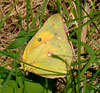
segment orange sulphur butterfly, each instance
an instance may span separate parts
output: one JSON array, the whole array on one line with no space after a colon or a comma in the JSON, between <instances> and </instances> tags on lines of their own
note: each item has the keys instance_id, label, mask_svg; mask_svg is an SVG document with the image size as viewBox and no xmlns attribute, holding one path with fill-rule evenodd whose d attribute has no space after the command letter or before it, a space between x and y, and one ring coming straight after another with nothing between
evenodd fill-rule
<instances>
[{"instance_id":1,"label":"orange sulphur butterfly","mask_svg":"<svg viewBox=\"0 0 100 93\"><path fill-rule=\"evenodd\" d=\"M72 52L71 47L68 41L66 34L66 30L64 25L63 20L60 14L54 14L46 21L39 31L35 34L26 47L24 52L23 57L24 62L25 62L34 66L36 66L37 67L33 67L25 64L25 69L28 70L28 71L44 77L51 78L65 77L67 73L70 68L72 60ZM35 68L38 67L42 69Z\"/></svg>"}]
</instances>

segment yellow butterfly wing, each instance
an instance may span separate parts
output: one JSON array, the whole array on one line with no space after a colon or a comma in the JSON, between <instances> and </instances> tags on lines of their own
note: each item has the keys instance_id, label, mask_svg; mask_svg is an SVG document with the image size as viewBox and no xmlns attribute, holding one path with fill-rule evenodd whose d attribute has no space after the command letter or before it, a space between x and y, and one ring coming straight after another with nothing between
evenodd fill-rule
<instances>
[{"instance_id":1,"label":"yellow butterfly wing","mask_svg":"<svg viewBox=\"0 0 100 93\"><path fill-rule=\"evenodd\" d=\"M45 23L42 27L30 41L26 47L26 48L23 55L23 60L28 63L34 66L42 68L44 68L42 69L40 69L26 65L25 64L25 69L27 69L29 71L44 77L53 78L64 77L68 71L71 65L72 57L72 51L69 43L68 42L67 37L65 31L66 31L64 25L62 17L58 14L54 14L56 15L51 16ZM52 55L57 55L57 57L53 57ZM45 69L44 71L43 69Z\"/></svg>"}]
</instances>

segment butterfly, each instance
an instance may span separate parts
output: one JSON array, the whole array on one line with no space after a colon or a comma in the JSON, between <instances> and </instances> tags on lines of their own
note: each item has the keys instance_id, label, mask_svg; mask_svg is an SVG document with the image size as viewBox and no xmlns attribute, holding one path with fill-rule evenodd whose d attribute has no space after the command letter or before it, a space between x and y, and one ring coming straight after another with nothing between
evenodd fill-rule
<instances>
[{"instance_id":1,"label":"butterfly","mask_svg":"<svg viewBox=\"0 0 100 93\"><path fill-rule=\"evenodd\" d=\"M23 61L33 66L26 65L25 63L24 68L30 72L34 73L43 77L52 78L54 78L65 77L68 72L70 69L71 64L72 60L72 50L69 42L68 41L66 34L66 29L63 20L62 16L59 14L55 14L48 18L47 20L41 28L33 37L29 42L24 51L23 56Z\"/></svg>"}]
</instances>

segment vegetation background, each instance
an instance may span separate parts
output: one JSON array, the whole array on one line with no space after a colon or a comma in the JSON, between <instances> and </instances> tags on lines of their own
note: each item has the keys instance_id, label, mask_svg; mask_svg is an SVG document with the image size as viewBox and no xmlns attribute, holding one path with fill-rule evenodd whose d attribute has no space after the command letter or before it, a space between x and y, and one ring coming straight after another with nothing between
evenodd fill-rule
<instances>
[{"instance_id":1,"label":"vegetation background","mask_svg":"<svg viewBox=\"0 0 100 93\"><path fill-rule=\"evenodd\" d=\"M99 93L100 91L100 4L99 0L0 0L0 93L53 93ZM72 68L68 74L65 78L53 79L49 79L37 76L31 73L27 75L26 75L24 70L20 69L20 67L19 63L21 62L20 59L22 55L27 42L31 39L34 34L40 29L43 24L51 15L55 14L56 13L60 13L64 19L65 20L65 24L67 27L67 31L66 33L71 44L74 57L73 58Z\"/></svg>"}]
</instances>

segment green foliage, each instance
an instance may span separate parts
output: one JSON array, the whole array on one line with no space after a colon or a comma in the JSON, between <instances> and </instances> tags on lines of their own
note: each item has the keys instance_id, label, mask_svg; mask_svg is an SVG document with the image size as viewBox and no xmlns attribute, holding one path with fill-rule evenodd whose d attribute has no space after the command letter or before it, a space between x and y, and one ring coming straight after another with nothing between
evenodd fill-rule
<instances>
[{"instance_id":1,"label":"green foliage","mask_svg":"<svg viewBox=\"0 0 100 93\"><path fill-rule=\"evenodd\" d=\"M29 41L30 37L32 37L36 32L37 31L30 32L30 33L24 30L21 30L19 34L18 33L18 37L16 37L16 39L6 48L9 49L13 49L18 48L24 46L25 42ZM27 33L28 33L28 34L27 35Z\"/></svg>"},{"instance_id":2,"label":"green foliage","mask_svg":"<svg viewBox=\"0 0 100 93\"><path fill-rule=\"evenodd\" d=\"M21 76L17 76L17 78L18 82L14 80L9 80L9 83L8 81L6 89L5 91L4 89L5 93L34 93L32 92L41 93L48 93L46 92L47 90L48 92L49 93L51 93L51 91L46 89L47 88L44 88L41 84L30 81L26 80L25 79L24 83ZM4 79L0 79L0 86L4 81ZM0 89L0 93L3 93L1 92L2 90L1 91L2 86Z\"/></svg>"}]
</instances>

